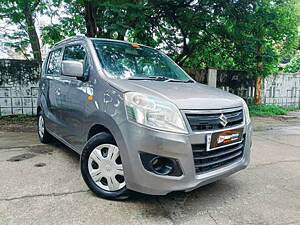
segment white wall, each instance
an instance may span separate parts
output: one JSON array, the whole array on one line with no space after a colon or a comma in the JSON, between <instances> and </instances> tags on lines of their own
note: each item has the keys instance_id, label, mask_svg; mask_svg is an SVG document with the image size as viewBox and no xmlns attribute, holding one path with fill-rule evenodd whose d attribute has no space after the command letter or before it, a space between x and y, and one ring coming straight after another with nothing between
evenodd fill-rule
<instances>
[{"instance_id":1,"label":"white wall","mask_svg":"<svg viewBox=\"0 0 300 225\"><path fill-rule=\"evenodd\" d=\"M35 115L36 113L37 102L38 88L37 84L31 84L26 86L16 85L9 85L1 86L0 89L0 114L1 116L12 115L24 114L29 115Z\"/></svg>"},{"instance_id":2,"label":"white wall","mask_svg":"<svg viewBox=\"0 0 300 225\"><path fill-rule=\"evenodd\" d=\"M300 73L295 73L297 74L275 74L269 77L264 80L263 97L263 103L266 104L274 104L284 106L289 106L296 105L300 106Z\"/></svg>"},{"instance_id":3,"label":"white wall","mask_svg":"<svg viewBox=\"0 0 300 225\"><path fill-rule=\"evenodd\" d=\"M20 60L10 59L0 59L0 116L23 114L32 115L36 114L37 99L38 93L38 82L39 76L40 66L37 62L33 61Z\"/></svg>"}]
</instances>

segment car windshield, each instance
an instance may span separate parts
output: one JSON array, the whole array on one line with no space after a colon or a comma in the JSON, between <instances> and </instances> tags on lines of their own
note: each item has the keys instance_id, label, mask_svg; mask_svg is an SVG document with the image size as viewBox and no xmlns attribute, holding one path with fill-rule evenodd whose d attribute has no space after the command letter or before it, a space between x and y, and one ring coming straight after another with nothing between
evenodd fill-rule
<instances>
[{"instance_id":1,"label":"car windshield","mask_svg":"<svg viewBox=\"0 0 300 225\"><path fill-rule=\"evenodd\" d=\"M108 73L111 78L118 79L123 79L146 80L151 79L162 81L177 81L188 82L192 80L179 68L179 66L165 55L157 50L150 48L134 44L111 41L97 40L92 40L97 53L99 59L103 67Z\"/></svg>"}]
</instances>

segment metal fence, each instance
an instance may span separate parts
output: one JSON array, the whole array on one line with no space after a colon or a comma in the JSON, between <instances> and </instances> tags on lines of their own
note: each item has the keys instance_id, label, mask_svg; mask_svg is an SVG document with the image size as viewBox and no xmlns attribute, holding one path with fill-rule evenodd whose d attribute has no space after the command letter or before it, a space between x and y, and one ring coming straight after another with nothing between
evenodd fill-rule
<instances>
[{"instance_id":1,"label":"metal fence","mask_svg":"<svg viewBox=\"0 0 300 225\"><path fill-rule=\"evenodd\" d=\"M274 74L264 80L263 96L263 100L262 98L264 104L273 104L283 106L300 106L300 73L289 74L289 73L283 74L285 73L281 73L279 74Z\"/></svg>"},{"instance_id":2,"label":"metal fence","mask_svg":"<svg viewBox=\"0 0 300 225\"><path fill-rule=\"evenodd\" d=\"M208 84L208 76L210 76L209 70L216 70L215 87L216 87L228 92L235 94L242 97L244 99L249 103L253 102L255 95L255 79L251 77L245 72L241 71L219 70L212 68L201 70L196 70L192 68L184 67L184 70L192 77L199 82L204 84Z\"/></svg>"},{"instance_id":3,"label":"metal fence","mask_svg":"<svg viewBox=\"0 0 300 225\"><path fill-rule=\"evenodd\" d=\"M254 100L255 94L255 79L247 74L246 72L242 71L234 71L218 70L217 73L217 82L216 86L221 89L237 95L241 97L246 100L249 104L252 104Z\"/></svg>"}]
</instances>

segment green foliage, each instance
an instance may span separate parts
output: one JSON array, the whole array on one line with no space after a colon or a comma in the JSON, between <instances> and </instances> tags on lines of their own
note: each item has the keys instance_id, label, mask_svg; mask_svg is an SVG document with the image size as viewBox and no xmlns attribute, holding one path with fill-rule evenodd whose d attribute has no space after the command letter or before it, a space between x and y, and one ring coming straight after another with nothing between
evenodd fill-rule
<instances>
[{"instance_id":1,"label":"green foliage","mask_svg":"<svg viewBox=\"0 0 300 225\"><path fill-rule=\"evenodd\" d=\"M13 30L7 30L4 26L4 32L2 35L5 45L15 49L16 52L23 54L26 58L30 58L31 54L35 55L37 53L40 55L39 43L34 43L38 41L35 27L34 23L34 19L36 16L37 11L41 13L46 9L46 2L39 0L13 0L15 1L7 0L0 0L0 19L4 21L9 27L11 26ZM30 44L33 51L27 51ZM40 61L40 58L34 58Z\"/></svg>"},{"instance_id":2,"label":"green foliage","mask_svg":"<svg viewBox=\"0 0 300 225\"><path fill-rule=\"evenodd\" d=\"M77 34L85 34L85 21L83 16L84 14L83 0L64 0L66 1L58 0L52 0L50 5L48 5L48 9L43 12L51 18L55 17L59 17L59 23L52 23L42 28L42 40L43 44L47 44L51 46L60 41L68 37L73 36Z\"/></svg>"},{"instance_id":3,"label":"green foliage","mask_svg":"<svg viewBox=\"0 0 300 225\"><path fill-rule=\"evenodd\" d=\"M281 57L290 53L296 45L298 39L299 13L298 0L261 0L257 1L243 0L234 1L230 0L213 1L209 0L198 1L182 0L137 0L133 1L123 0L99 1L91 0L88 9L85 0L65 0L68 18L63 18L60 24L47 29L48 34L53 33L45 42L51 43L55 38L62 39L70 34L64 32L71 29L84 30L80 21L86 14L87 10L95 10L95 23L97 27L97 37L121 39L126 36L129 41L143 43L161 49L169 55L180 65L201 69L211 65L220 69L243 70L255 76L266 76L275 70ZM90 20L83 20L87 30ZM69 26L71 20L74 26Z\"/></svg>"},{"instance_id":4,"label":"green foliage","mask_svg":"<svg viewBox=\"0 0 300 225\"><path fill-rule=\"evenodd\" d=\"M63 0L20 0L16 1L2 0L0 14L8 15L9 21L14 24L23 23L24 17L20 11L24 2L32 4L39 3L35 11L42 12L50 17L58 17L58 22L52 23L42 29L42 43L51 45L67 37L77 34L83 34L92 37L112 38L145 44L162 50L175 60L179 65L202 69L209 66L227 70L241 70L246 71L254 76L266 76L275 71L281 58L291 53L296 46L298 39L298 28L300 24L299 15L299 0L221 0L217 1L207 0L196 1L190 0ZM22 43L11 42L15 46L24 50L30 43L22 27L18 25L19 30L9 37L10 40L22 41Z\"/></svg>"},{"instance_id":5,"label":"green foliage","mask_svg":"<svg viewBox=\"0 0 300 225\"><path fill-rule=\"evenodd\" d=\"M251 116L268 116L283 115L287 115L289 111L294 111L299 109L299 107L292 106L290 107L282 107L274 105L252 105L250 106L249 107L249 111Z\"/></svg>"},{"instance_id":6,"label":"green foliage","mask_svg":"<svg viewBox=\"0 0 300 225\"><path fill-rule=\"evenodd\" d=\"M291 60L286 66L284 69L284 72L291 73L295 73L300 72L300 51L297 51L293 58Z\"/></svg>"},{"instance_id":7,"label":"green foliage","mask_svg":"<svg viewBox=\"0 0 300 225\"><path fill-rule=\"evenodd\" d=\"M50 25L43 28L42 33L42 37L43 43L52 45L57 42L75 34L83 34L90 36L87 29L94 25L97 30L94 36L98 37L116 39L123 39L128 31L136 32L147 24L143 13L146 6L143 4L136 4L131 1L109 0L99 1L93 0L89 1L79 0L56 0L55 5L57 8L64 7L64 16L60 16L59 23ZM86 15L91 12L91 18ZM49 11L50 14L53 14L53 11Z\"/></svg>"},{"instance_id":8,"label":"green foliage","mask_svg":"<svg viewBox=\"0 0 300 225\"><path fill-rule=\"evenodd\" d=\"M202 54L203 65L208 66L212 66L223 69L244 70L255 76L266 76L272 73L276 68L281 57L290 53L296 46L298 38L299 14L299 8L296 1L273 1L269 0L251 1L229 1L225 0L219 2L214 5L213 9L215 13L215 22L210 25L208 29L210 34L216 39L208 43L210 47L204 46L202 50L197 51L198 55Z\"/></svg>"},{"instance_id":9,"label":"green foliage","mask_svg":"<svg viewBox=\"0 0 300 225\"><path fill-rule=\"evenodd\" d=\"M22 85L31 83L35 83L39 80L40 67L39 63L35 61L13 60L0 60L0 86L4 84L11 83L18 84Z\"/></svg>"}]
</instances>

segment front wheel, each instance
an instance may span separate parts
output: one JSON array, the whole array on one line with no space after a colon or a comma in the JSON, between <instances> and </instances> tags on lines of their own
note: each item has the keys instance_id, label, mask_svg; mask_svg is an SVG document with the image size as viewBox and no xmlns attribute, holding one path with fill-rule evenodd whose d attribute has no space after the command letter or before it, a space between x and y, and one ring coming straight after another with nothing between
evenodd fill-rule
<instances>
[{"instance_id":1,"label":"front wheel","mask_svg":"<svg viewBox=\"0 0 300 225\"><path fill-rule=\"evenodd\" d=\"M81 155L81 171L83 178L85 182L88 186L97 196L102 197L108 199L120 200L127 199L130 191L126 187L126 185L120 153L119 149L114 140L111 134L105 132L101 132L90 139L87 143Z\"/></svg>"}]
</instances>

